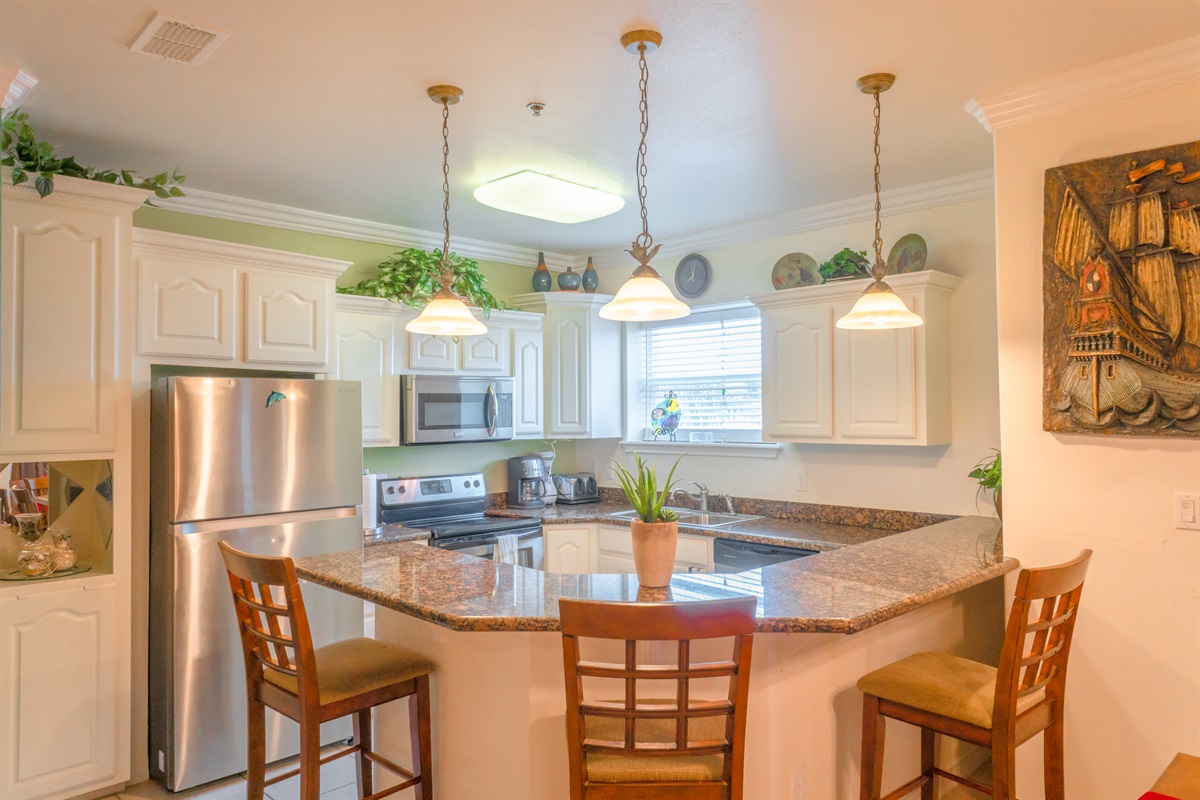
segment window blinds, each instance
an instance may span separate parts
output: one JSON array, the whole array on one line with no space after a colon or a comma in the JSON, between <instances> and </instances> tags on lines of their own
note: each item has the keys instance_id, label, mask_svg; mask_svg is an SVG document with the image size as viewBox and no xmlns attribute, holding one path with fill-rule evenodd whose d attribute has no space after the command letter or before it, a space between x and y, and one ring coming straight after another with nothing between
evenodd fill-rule
<instances>
[{"instance_id":1,"label":"window blinds","mask_svg":"<svg viewBox=\"0 0 1200 800\"><path fill-rule=\"evenodd\" d=\"M675 323L643 326L641 334L642 361L644 372L639 406L644 409L642 439L655 440L651 420L654 409L672 392L676 395L681 412L675 440L681 442L736 442L761 441L762 416L761 345L761 322L755 310L738 309L724 312L703 312ZM657 441L670 441L670 434L659 434Z\"/></svg>"}]
</instances>

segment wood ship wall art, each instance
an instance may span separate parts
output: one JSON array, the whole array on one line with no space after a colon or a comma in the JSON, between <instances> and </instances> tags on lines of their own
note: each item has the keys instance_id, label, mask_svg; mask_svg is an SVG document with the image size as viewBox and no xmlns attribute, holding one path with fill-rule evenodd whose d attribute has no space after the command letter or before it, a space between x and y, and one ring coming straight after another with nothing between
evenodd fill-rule
<instances>
[{"instance_id":1,"label":"wood ship wall art","mask_svg":"<svg viewBox=\"0 0 1200 800\"><path fill-rule=\"evenodd\" d=\"M1200 438L1200 141L1057 167L1046 171L1043 255L1044 348L1043 428L1050 431Z\"/></svg>"}]
</instances>

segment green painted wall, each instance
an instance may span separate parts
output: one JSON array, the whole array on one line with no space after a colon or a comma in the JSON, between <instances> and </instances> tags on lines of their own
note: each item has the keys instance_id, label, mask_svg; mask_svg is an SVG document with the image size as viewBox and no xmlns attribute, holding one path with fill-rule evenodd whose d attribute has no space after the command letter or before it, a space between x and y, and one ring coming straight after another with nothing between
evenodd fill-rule
<instances>
[{"instance_id":1,"label":"green painted wall","mask_svg":"<svg viewBox=\"0 0 1200 800\"><path fill-rule=\"evenodd\" d=\"M182 213L144 206L134 213L134 226L142 228L350 261L354 262L337 282L341 286L350 285L373 275L377 264L400 248L394 245L374 243ZM364 466L374 473L409 476L484 471L488 491L504 491L506 487L506 459L515 455L548 449L548 444L539 440L495 443L364 449ZM533 263L528 267L480 261L481 271L487 276L490 289L501 301L531 290ZM574 469L574 442L556 444L560 456L555 469L570 471Z\"/></svg>"}]
</instances>

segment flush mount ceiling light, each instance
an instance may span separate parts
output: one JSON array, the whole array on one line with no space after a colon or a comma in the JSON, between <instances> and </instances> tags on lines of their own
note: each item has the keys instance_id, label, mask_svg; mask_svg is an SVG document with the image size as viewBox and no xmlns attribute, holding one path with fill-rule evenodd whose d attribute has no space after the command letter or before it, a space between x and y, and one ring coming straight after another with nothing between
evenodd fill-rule
<instances>
[{"instance_id":1,"label":"flush mount ceiling light","mask_svg":"<svg viewBox=\"0 0 1200 800\"><path fill-rule=\"evenodd\" d=\"M628 52L638 54L640 73L640 140L636 162L636 174L642 229L628 251L639 263L631 277L620 289L614 299L602 307L598 314L603 318L620 321L650 321L675 319L688 316L691 309L675 297L649 262L657 253L661 245L655 245L649 232L646 205L646 136L648 129L648 104L647 95L648 71L645 55L661 46L662 35L652 30L634 30L621 36L621 44Z\"/></svg>"},{"instance_id":2,"label":"flush mount ceiling light","mask_svg":"<svg viewBox=\"0 0 1200 800\"><path fill-rule=\"evenodd\" d=\"M623 208L624 201L620 196L607 192L532 171L526 170L480 185L473 193L476 200L485 205L504 211L560 223L580 223L609 215Z\"/></svg>"},{"instance_id":3,"label":"flush mount ceiling light","mask_svg":"<svg viewBox=\"0 0 1200 800\"><path fill-rule=\"evenodd\" d=\"M419 316L406 324L405 330L412 333L453 336L468 336L486 333L486 326L474 317L470 310L452 288L456 276L449 255L449 232L448 133L448 106L459 102L463 94L462 90L454 86L436 85L427 90L430 99L442 105L443 161L443 219L444 241L441 253L441 289L433 295L430 301L422 310Z\"/></svg>"},{"instance_id":4,"label":"flush mount ceiling light","mask_svg":"<svg viewBox=\"0 0 1200 800\"><path fill-rule=\"evenodd\" d=\"M910 310L904 302L883 279L887 269L882 256L880 184L880 94L890 88L895 82L895 76L887 73L875 73L860 78L857 82L858 90L874 96L874 150L875 232L873 244L875 253L875 262L872 270L874 279L857 301L849 313L839 319L836 324L837 328L857 330L878 330L914 327L924 324L922 318Z\"/></svg>"}]
</instances>

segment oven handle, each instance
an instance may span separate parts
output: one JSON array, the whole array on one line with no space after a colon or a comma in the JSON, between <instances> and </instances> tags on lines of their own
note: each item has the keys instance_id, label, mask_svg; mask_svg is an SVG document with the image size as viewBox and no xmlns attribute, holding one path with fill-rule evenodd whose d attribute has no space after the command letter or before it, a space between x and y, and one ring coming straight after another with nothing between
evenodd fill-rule
<instances>
[{"instance_id":1,"label":"oven handle","mask_svg":"<svg viewBox=\"0 0 1200 800\"><path fill-rule=\"evenodd\" d=\"M497 533L482 533L464 537L450 537L436 540L437 546L441 549L454 550L483 545L495 545L497 537ZM510 532L517 534L520 542L535 538L541 538L543 534L541 527L536 529L524 529Z\"/></svg>"},{"instance_id":2,"label":"oven handle","mask_svg":"<svg viewBox=\"0 0 1200 800\"><path fill-rule=\"evenodd\" d=\"M485 401L485 421L489 419L489 411L490 413L490 421L486 423L488 436L493 437L497 428L498 418L498 400L494 385L489 384L487 390Z\"/></svg>"}]
</instances>

